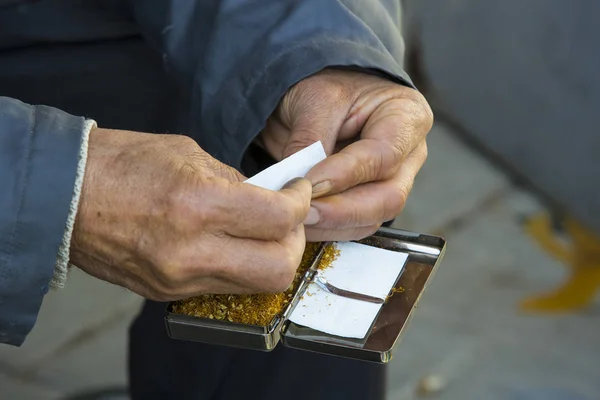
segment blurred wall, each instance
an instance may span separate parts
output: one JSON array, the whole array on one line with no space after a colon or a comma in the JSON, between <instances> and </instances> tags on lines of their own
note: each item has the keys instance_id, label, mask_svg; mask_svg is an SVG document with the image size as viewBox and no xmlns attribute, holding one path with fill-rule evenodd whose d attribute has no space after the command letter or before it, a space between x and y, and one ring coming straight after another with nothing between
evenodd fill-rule
<instances>
[{"instance_id":1,"label":"blurred wall","mask_svg":"<svg viewBox=\"0 0 600 400\"><path fill-rule=\"evenodd\" d=\"M408 47L419 45L421 73L426 82L428 96L439 113L448 115L466 131L502 157L516 169L582 221L600 232L600 22L600 1L528 0L404 0Z\"/></svg>"}]
</instances>

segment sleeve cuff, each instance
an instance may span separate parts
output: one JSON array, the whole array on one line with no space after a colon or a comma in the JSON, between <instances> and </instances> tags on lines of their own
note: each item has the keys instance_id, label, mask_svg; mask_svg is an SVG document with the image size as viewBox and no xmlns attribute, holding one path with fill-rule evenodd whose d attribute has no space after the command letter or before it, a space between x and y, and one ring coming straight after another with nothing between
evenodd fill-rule
<instances>
[{"instance_id":1,"label":"sleeve cuff","mask_svg":"<svg viewBox=\"0 0 600 400\"><path fill-rule=\"evenodd\" d=\"M226 104L221 110L214 110L213 114L220 120L218 124L225 128L220 139L220 148L208 149L223 161L237 168L241 166L243 156L255 137L264 127L267 119L272 113L287 90L301 80L326 68L340 68L367 71L387 78L399 84L414 88L414 85L400 64L390 54L367 45L347 40L333 40L326 37L320 37L298 46L286 49L272 60L261 70L252 70L227 84L216 95L214 104ZM258 61L249 63L260 65Z\"/></svg>"},{"instance_id":2,"label":"sleeve cuff","mask_svg":"<svg viewBox=\"0 0 600 400\"><path fill-rule=\"evenodd\" d=\"M73 192L73 196L70 205L66 224L62 240L59 249L55 265L52 279L49 284L51 289L56 290L60 289L64 287L68 278L70 251L70 245L81 194L81 190L85 174L86 165L87 161L89 136L92 129L96 128L97 124L92 120L87 120L84 124L81 142L81 147L79 155L75 181Z\"/></svg>"}]
</instances>

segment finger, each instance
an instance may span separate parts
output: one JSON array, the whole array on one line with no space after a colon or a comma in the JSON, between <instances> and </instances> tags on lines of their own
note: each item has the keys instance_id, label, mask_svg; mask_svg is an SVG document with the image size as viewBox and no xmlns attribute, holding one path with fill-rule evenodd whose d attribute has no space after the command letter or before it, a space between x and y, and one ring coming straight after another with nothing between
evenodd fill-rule
<instances>
[{"instance_id":1,"label":"finger","mask_svg":"<svg viewBox=\"0 0 600 400\"><path fill-rule=\"evenodd\" d=\"M231 287L238 287L237 292L283 292L289 287L300 264L306 243L304 228L301 224L297 229L292 230L286 237L279 241L266 241L234 238L226 243L225 247L218 250L219 246L215 244L211 253L212 276L230 284ZM204 293L208 290L205 280L201 278L195 282L190 289L199 293ZM214 289L210 288L210 293L216 293Z\"/></svg>"},{"instance_id":2,"label":"finger","mask_svg":"<svg viewBox=\"0 0 600 400\"><path fill-rule=\"evenodd\" d=\"M207 277L202 280L200 285L190 287L187 285L176 290L178 291L166 293L162 291L157 291L147 287L141 282L135 282L131 290L150 300L160 302L167 302L187 299L198 296L209 294L249 294L254 293L254 291L222 278Z\"/></svg>"},{"instance_id":3,"label":"finger","mask_svg":"<svg viewBox=\"0 0 600 400\"><path fill-rule=\"evenodd\" d=\"M379 229L380 225L374 225L366 227L355 227L341 230L333 229L322 229L309 227L305 227L306 239L309 242L343 241L358 240L372 235Z\"/></svg>"},{"instance_id":4,"label":"finger","mask_svg":"<svg viewBox=\"0 0 600 400\"><path fill-rule=\"evenodd\" d=\"M305 221L305 225L309 225L313 228L333 230L339 230L370 226L392 220L401 212L412 189L415 177L425 161L427 156L427 148L424 141L423 144L406 159L395 176L388 180L363 184L340 193L313 200L310 213L311 221ZM318 217L314 217L316 213Z\"/></svg>"},{"instance_id":5,"label":"finger","mask_svg":"<svg viewBox=\"0 0 600 400\"><path fill-rule=\"evenodd\" d=\"M304 123L305 117L296 125L292 127L282 152L282 158L288 157L318 141L322 143L326 154L332 154L335 147L338 129L342 119L338 112L338 118L331 118L327 120L323 120L320 118L310 119Z\"/></svg>"},{"instance_id":6,"label":"finger","mask_svg":"<svg viewBox=\"0 0 600 400\"><path fill-rule=\"evenodd\" d=\"M288 116L281 119L288 122L286 123L289 133L283 150L282 157L287 157L316 142L321 141L327 154L331 154L338 139L340 129L348 115L353 99L346 88L342 85L323 82L323 85L309 89L302 89L303 99L292 106L286 107Z\"/></svg>"},{"instance_id":7,"label":"finger","mask_svg":"<svg viewBox=\"0 0 600 400\"><path fill-rule=\"evenodd\" d=\"M226 202L213 200L215 218L219 220L218 229L225 234L240 238L249 238L267 240L277 240L283 238L304 221L309 210L312 190L310 182L304 179L299 179L287 185L281 191L272 191L243 183L231 184Z\"/></svg>"},{"instance_id":8,"label":"finger","mask_svg":"<svg viewBox=\"0 0 600 400\"><path fill-rule=\"evenodd\" d=\"M250 271L254 276L248 274L247 268L243 270L246 272L239 280L245 286L253 288L258 292L271 292L278 293L287 290L292 283L296 272L301 263L306 244L305 229L303 225L299 225L296 229L292 230L286 237L278 242L279 246L272 245L276 249L272 252L268 252L267 257L274 266L270 268L258 265L254 266Z\"/></svg>"},{"instance_id":9,"label":"finger","mask_svg":"<svg viewBox=\"0 0 600 400\"><path fill-rule=\"evenodd\" d=\"M424 139L431 127L431 120L427 105L421 104L421 100L414 100L410 98L396 98L387 101L373 112L364 126L360 140L347 146L338 153L327 158L312 169L306 176L313 184L313 197L320 197L324 195L343 192L349 188L363 183L388 179L396 173L405 157L413 151Z\"/></svg>"}]
</instances>

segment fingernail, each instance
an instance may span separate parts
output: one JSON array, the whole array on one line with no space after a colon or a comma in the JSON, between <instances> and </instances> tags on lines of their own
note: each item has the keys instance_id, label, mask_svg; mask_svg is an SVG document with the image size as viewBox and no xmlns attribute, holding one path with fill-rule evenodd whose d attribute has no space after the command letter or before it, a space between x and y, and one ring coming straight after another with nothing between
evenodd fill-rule
<instances>
[{"instance_id":1,"label":"fingernail","mask_svg":"<svg viewBox=\"0 0 600 400\"><path fill-rule=\"evenodd\" d=\"M300 177L296 177L287 182L287 183L283 185L282 189L286 189L294 185L294 184L302 179L304 179Z\"/></svg>"},{"instance_id":2,"label":"fingernail","mask_svg":"<svg viewBox=\"0 0 600 400\"><path fill-rule=\"evenodd\" d=\"M321 196L327 193L331 190L333 186L331 182L326 180L318 183L313 186L312 192L312 196L313 198Z\"/></svg>"},{"instance_id":3,"label":"fingernail","mask_svg":"<svg viewBox=\"0 0 600 400\"><path fill-rule=\"evenodd\" d=\"M304 225L313 225L317 224L320 220L320 215L319 211L315 208L314 207L310 207L309 211L306 218L304 222Z\"/></svg>"}]
</instances>

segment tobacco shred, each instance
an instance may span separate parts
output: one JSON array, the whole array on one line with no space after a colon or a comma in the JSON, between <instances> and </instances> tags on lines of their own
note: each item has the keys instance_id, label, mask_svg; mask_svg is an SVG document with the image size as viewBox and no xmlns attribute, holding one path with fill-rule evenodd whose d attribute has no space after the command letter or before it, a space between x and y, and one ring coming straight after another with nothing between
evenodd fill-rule
<instances>
[{"instance_id":1,"label":"tobacco shred","mask_svg":"<svg viewBox=\"0 0 600 400\"><path fill-rule=\"evenodd\" d=\"M320 246L320 243L307 243L303 257L292 284L288 290L282 293L263 293L247 295L204 295L176 302L173 306L173 312L193 316L259 326L267 326L275 317L281 313L293 298L301 283L302 279L309 268ZM317 268L322 269L330 268L331 264L340 253L334 245L329 245L324 251L323 256Z\"/></svg>"},{"instance_id":2,"label":"tobacco shred","mask_svg":"<svg viewBox=\"0 0 600 400\"><path fill-rule=\"evenodd\" d=\"M385 300L386 302L392 297L396 294L402 293L406 290L405 289L404 287L393 287L389 295L387 296Z\"/></svg>"},{"instance_id":3,"label":"tobacco shred","mask_svg":"<svg viewBox=\"0 0 600 400\"><path fill-rule=\"evenodd\" d=\"M317 267L318 270L325 270L331 267L335 259L337 259L340 253L339 249L333 244L326 247Z\"/></svg>"}]
</instances>

